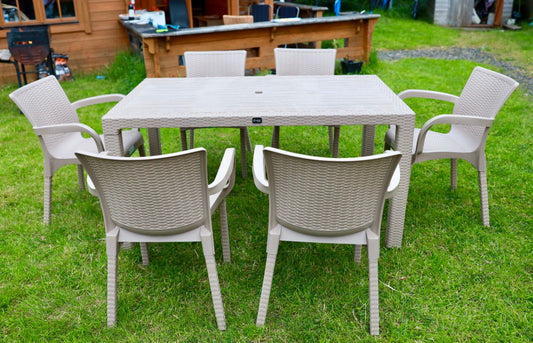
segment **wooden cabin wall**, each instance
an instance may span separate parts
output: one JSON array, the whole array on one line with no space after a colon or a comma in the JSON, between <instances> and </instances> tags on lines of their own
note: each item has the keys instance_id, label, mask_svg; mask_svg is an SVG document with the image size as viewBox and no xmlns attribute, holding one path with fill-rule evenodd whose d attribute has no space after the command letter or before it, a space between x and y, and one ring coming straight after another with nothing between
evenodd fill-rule
<instances>
[{"instance_id":1,"label":"wooden cabin wall","mask_svg":"<svg viewBox=\"0 0 533 343\"><path fill-rule=\"evenodd\" d=\"M67 54L69 58L68 65L75 78L78 73L85 73L97 70L112 62L117 51L129 50L129 40L125 31L118 22L120 13L127 13L127 0L86 0L91 24L91 32L87 33L83 30L75 32L55 32L52 27L51 46L56 53ZM0 65L0 84L11 83L16 83L16 74L13 64L1 64ZM7 49L6 29L0 31L0 49ZM34 66L27 66L26 70L34 70ZM34 79L34 75L29 74L28 79Z\"/></svg>"},{"instance_id":2,"label":"wooden cabin wall","mask_svg":"<svg viewBox=\"0 0 533 343\"><path fill-rule=\"evenodd\" d=\"M426 4L429 13L433 18L433 23L442 26L470 26L471 22L471 18L474 1L470 0L428 0ZM503 23L509 18L511 17L514 0L496 0L499 1L503 1L502 13L501 17Z\"/></svg>"}]
</instances>

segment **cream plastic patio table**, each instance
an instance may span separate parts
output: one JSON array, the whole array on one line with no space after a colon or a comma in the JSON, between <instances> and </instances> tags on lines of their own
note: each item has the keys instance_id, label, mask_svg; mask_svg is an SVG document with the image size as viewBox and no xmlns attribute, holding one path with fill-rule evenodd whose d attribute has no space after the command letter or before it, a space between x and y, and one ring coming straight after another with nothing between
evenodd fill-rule
<instances>
[{"instance_id":1,"label":"cream plastic patio table","mask_svg":"<svg viewBox=\"0 0 533 343\"><path fill-rule=\"evenodd\" d=\"M415 114L379 77L372 75L326 75L322 76L282 76L178 78L147 78L102 118L102 122L106 146L110 153L117 156L122 155L121 129L135 127L148 128L150 154L161 154L159 128L195 127L280 126L364 125L362 155L373 154L375 125L396 125L397 150L404 153L400 161L401 177L398 191L390 202L386 236L386 247L401 247L411 168L411 155Z\"/></svg>"}]
</instances>

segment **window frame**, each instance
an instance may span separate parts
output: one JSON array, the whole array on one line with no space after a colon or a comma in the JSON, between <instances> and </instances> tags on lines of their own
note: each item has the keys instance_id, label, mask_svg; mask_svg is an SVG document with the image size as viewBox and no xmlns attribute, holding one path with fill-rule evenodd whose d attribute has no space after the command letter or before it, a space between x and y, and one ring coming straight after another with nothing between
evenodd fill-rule
<instances>
[{"instance_id":1,"label":"window frame","mask_svg":"<svg viewBox=\"0 0 533 343\"><path fill-rule=\"evenodd\" d=\"M7 29L11 27L39 25L50 25L50 29L52 33L59 32L66 32L85 31L87 34L92 32L88 7L86 0L73 0L75 16L71 17L57 18L46 18L44 5L42 0L32 0L35 13L35 19L33 20L13 22L5 22L3 15L0 18L0 27ZM5 31L0 29L0 37L5 37Z\"/></svg>"}]
</instances>

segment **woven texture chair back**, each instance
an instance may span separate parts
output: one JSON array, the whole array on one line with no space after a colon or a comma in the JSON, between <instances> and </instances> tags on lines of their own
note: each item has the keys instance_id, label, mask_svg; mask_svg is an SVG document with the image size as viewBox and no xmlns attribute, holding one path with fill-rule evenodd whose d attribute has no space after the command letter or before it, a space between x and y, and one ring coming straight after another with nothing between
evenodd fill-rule
<instances>
[{"instance_id":1,"label":"woven texture chair back","mask_svg":"<svg viewBox=\"0 0 533 343\"><path fill-rule=\"evenodd\" d=\"M494 119L501 108L518 85L516 81L504 75L481 67L475 67L468 80L460 96L460 98L454 107L453 113L456 114L489 118ZM481 137L486 129L482 127L464 126L458 125L455 129L465 130L470 134L476 137Z\"/></svg>"},{"instance_id":2,"label":"woven texture chair back","mask_svg":"<svg viewBox=\"0 0 533 343\"><path fill-rule=\"evenodd\" d=\"M69 123L79 123L79 119L76 111L71 104L67 96L59 83L53 75L47 77L33 82L13 92L10 96L31 123L33 127L37 127L49 125ZM53 134L43 136L44 143L51 152L55 144L60 144L66 141L67 137L71 135L80 136L80 133L66 133L62 134Z\"/></svg>"},{"instance_id":3,"label":"woven texture chair back","mask_svg":"<svg viewBox=\"0 0 533 343\"><path fill-rule=\"evenodd\" d=\"M385 194L392 175L401 155L397 152L360 158L335 159L331 158L314 158L310 156L291 154L274 148L265 148L264 153L270 191L271 214L277 222L293 230L308 234L328 236L343 235L356 232L379 225Z\"/></svg>"},{"instance_id":4,"label":"woven texture chair back","mask_svg":"<svg viewBox=\"0 0 533 343\"><path fill-rule=\"evenodd\" d=\"M210 220L206 160L206 151L202 147L172 154L142 158L104 157L100 155L78 154L77 155L93 181L100 198L105 217L119 227L132 231L144 234L160 235L180 233L196 228Z\"/></svg>"},{"instance_id":5,"label":"woven texture chair back","mask_svg":"<svg viewBox=\"0 0 533 343\"><path fill-rule=\"evenodd\" d=\"M186 71L187 77L214 77L237 76L244 76L245 72L246 54L246 50L236 50L232 51L213 51L185 52L184 54Z\"/></svg>"},{"instance_id":6,"label":"woven texture chair back","mask_svg":"<svg viewBox=\"0 0 533 343\"><path fill-rule=\"evenodd\" d=\"M275 55L276 75L282 76L293 75L333 75L335 68L336 49L302 49L280 48L275 48L274 51Z\"/></svg>"}]
</instances>

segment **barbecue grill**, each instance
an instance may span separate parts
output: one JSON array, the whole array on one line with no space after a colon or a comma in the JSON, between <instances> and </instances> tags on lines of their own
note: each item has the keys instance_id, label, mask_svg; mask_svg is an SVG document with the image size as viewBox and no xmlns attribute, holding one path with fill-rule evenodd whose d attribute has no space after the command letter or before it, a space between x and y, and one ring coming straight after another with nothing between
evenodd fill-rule
<instances>
[{"instance_id":1,"label":"barbecue grill","mask_svg":"<svg viewBox=\"0 0 533 343\"><path fill-rule=\"evenodd\" d=\"M31 73L36 73L38 78L54 73L54 68L51 56L52 50L50 47L50 38L48 25L38 25L36 26L28 26L12 28L7 34L8 48L15 61L21 64L22 71L17 71L19 77L21 73L24 79L24 83L27 84L26 74ZM44 72L42 68L38 68L34 71L25 71L25 65L38 65L45 62Z\"/></svg>"}]
</instances>

